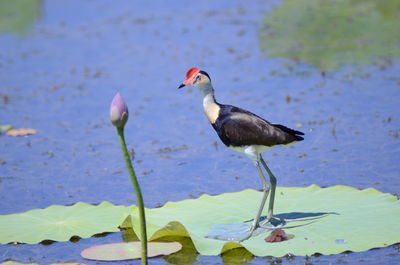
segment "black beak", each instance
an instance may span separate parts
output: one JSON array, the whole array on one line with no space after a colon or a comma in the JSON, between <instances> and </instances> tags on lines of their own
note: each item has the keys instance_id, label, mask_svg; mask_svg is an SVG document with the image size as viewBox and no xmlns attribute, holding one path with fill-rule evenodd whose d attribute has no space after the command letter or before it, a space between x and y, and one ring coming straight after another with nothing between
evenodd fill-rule
<instances>
[{"instance_id":1,"label":"black beak","mask_svg":"<svg viewBox=\"0 0 400 265\"><path fill-rule=\"evenodd\" d=\"M186 85L182 83L178 88L179 89L185 86L186 86Z\"/></svg>"}]
</instances>

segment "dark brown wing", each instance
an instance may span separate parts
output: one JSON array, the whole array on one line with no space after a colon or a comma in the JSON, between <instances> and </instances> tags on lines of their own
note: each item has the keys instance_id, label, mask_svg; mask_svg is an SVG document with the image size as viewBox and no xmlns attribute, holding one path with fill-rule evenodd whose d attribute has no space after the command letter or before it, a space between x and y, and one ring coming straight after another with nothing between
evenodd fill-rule
<instances>
[{"instance_id":1,"label":"dark brown wing","mask_svg":"<svg viewBox=\"0 0 400 265\"><path fill-rule=\"evenodd\" d=\"M222 105L219 118L214 126L223 142L228 146L258 145L271 146L290 143L294 141L300 141L304 139L296 134L302 134L302 133L288 128L282 125L272 124L256 115L252 113L239 108L227 105Z\"/></svg>"}]
</instances>

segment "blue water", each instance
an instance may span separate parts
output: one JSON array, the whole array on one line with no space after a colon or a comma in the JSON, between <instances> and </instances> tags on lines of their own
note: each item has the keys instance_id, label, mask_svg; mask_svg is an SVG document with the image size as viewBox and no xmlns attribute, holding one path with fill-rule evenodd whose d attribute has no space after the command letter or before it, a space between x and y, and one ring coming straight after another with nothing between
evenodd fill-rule
<instances>
[{"instance_id":1,"label":"blue water","mask_svg":"<svg viewBox=\"0 0 400 265\"><path fill-rule=\"evenodd\" d=\"M207 71L212 78L218 100L222 103L238 105L270 120L305 132L305 141L286 147L276 147L264 155L280 186L307 186L314 183L324 187L339 184L362 188L373 187L387 193L398 193L400 185L400 112L400 64L398 60L386 65L346 66L339 70L321 74L320 70L289 59L268 58L259 48L259 30L264 16L280 1L209 1L203 2L163 1L64 1L38 2L38 16L23 31L0 34L0 124L10 124L17 128L33 128L39 130L36 135L17 137L0 136L0 215L47 207L52 204L70 204L79 201L97 203L106 200L116 204L133 204L135 199L130 181L126 174L115 131L109 121L109 105L116 92L120 92L129 106L130 118L125 130L129 148L135 151L135 166L143 192L146 207L156 207L165 203L199 196L204 193L215 194L262 187L255 168L247 158L224 147L204 116L200 94L193 89L176 90L189 68L195 66ZM121 241L119 233L102 238L81 239L78 243L67 242L47 245L0 245L0 261L7 259L45 264L62 261L91 263L80 258L79 252L89 245ZM327 256L299 257L278 259L257 257L246 264L332 264L337 263L360 264L400 264L400 255L398 245L364 252ZM186 264L223 264L221 257L195 256L194 261ZM163 258L155 258L149 264L168 264ZM239 255L234 264L242 264Z\"/></svg>"}]
</instances>

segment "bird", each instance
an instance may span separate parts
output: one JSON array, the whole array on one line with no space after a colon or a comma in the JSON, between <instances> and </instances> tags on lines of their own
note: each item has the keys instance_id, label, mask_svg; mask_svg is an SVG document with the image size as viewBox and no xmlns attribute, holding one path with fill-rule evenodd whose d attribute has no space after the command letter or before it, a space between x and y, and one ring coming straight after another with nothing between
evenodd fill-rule
<instances>
[{"instance_id":1,"label":"bird","mask_svg":"<svg viewBox=\"0 0 400 265\"><path fill-rule=\"evenodd\" d=\"M277 145L286 145L304 140L304 133L287 127L283 125L272 123L251 112L235 106L222 104L218 103L215 98L213 86L209 74L204 71L194 67L187 71L185 80L179 85L179 89L189 85L196 87L203 94L203 106L206 117L214 129L224 145L236 151L244 153L254 164L263 184L263 191L261 200L254 219L253 218L251 226L242 238L238 240L240 242L249 239L260 225L261 215L269 195L268 213L265 219L263 217L263 224L269 223L274 219L273 212L275 195L277 180L267 165L262 156L263 152ZM267 180L262 169L263 166L269 177L269 183Z\"/></svg>"}]
</instances>

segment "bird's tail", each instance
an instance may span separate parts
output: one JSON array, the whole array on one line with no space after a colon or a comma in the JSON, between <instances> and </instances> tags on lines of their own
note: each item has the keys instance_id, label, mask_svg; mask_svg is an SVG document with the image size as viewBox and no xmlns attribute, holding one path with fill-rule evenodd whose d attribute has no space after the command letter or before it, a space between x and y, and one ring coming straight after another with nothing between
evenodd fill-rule
<instances>
[{"instance_id":1,"label":"bird's tail","mask_svg":"<svg viewBox=\"0 0 400 265\"><path fill-rule=\"evenodd\" d=\"M274 126L289 134L293 136L295 141L301 141L305 139L301 136L299 135L304 135L304 133L303 132L288 128L288 127L278 124L273 124L273 126Z\"/></svg>"}]
</instances>

